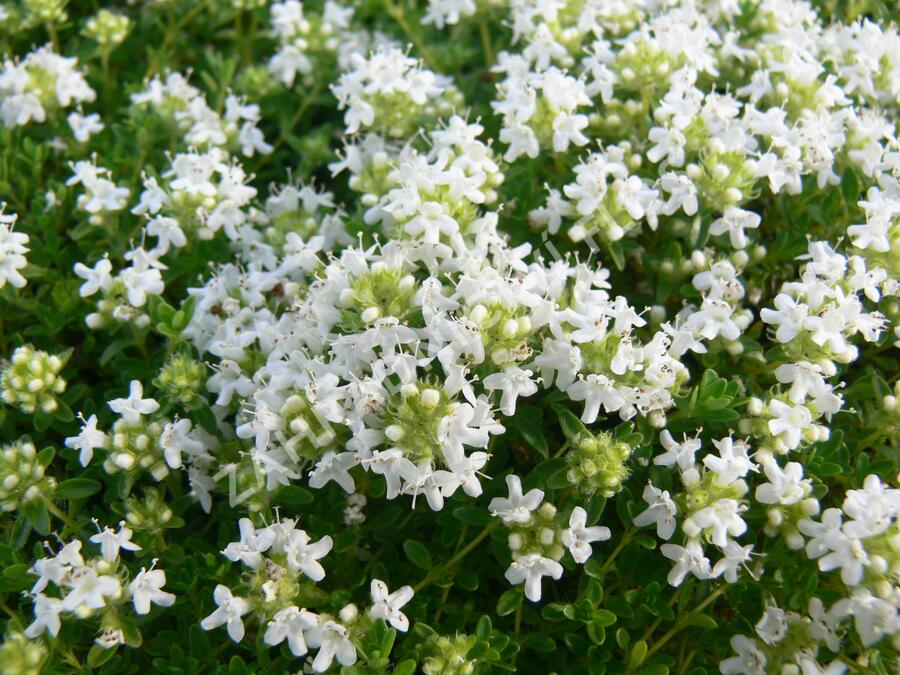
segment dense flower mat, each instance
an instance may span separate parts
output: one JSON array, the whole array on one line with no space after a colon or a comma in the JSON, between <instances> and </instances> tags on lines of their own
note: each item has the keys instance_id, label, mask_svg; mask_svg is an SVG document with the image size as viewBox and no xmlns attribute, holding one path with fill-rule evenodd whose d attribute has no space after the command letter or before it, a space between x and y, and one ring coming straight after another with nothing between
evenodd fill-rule
<instances>
[{"instance_id":1,"label":"dense flower mat","mask_svg":"<svg viewBox=\"0 0 900 675\"><path fill-rule=\"evenodd\" d=\"M380 0L308 2L251 0L13 1L0 6L0 306L0 593L2 673L499 673L893 673L900 669L900 360L900 46L894 2L777 0Z\"/></svg>"}]
</instances>

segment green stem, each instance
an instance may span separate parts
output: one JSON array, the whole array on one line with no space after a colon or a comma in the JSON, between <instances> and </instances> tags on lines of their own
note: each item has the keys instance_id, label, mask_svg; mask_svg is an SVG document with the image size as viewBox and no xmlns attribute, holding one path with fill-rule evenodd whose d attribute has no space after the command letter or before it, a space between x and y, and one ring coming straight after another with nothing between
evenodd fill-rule
<instances>
[{"instance_id":1,"label":"green stem","mask_svg":"<svg viewBox=\"0 0 900 675\"><path fill-rule=\"evenodd\" d=\"M623 535L618 544L607 559L605 560L600 569L601 576L607 573L618 556L624 548L631 540L637 532L637 528L631 526Z\"/></svg>"},{"instance_id":2,"label":"green stem","mask_svg":"<svg viewBox=\"0 0 900 675\"><path fill-rule=\"evenodd\" d=\"M198 0L194 6L182 16L178 22L173 25L173 15L170 10L168 13L168 25L163 43L145 75L145 79L151 78L157 71L160 65L160 54L172 45L174 41L178 36L179 32L201 13L206 7L208 0Z\"/></svg>"},{"instance_id":3,"label":"green stem","mask_svg":"<svg viewBox=\"0 0 900 675\"><path fill-rule=\"evenodd\" d=\"M244 46L243 25L243 12L241 9L237 9L235 13L235 36L238 53L241 54L241 60L243 61Z\"/></svg>"},{"instance_id":4,"label":"green stem","mask_svg":"<svg viewBox=\"0 0 900 675\"><path fill-rule=\"evenodd\" d=\"M59 45L58 36L55 25L51 22L48 22L46 25L53 49L57 53L59 50Z\"/></svg>"},{"instance_id":5,"label":"green stem","mask_svg":"<svg viewBox=\"0 0 900 675\"><path fill-rule=\"evenodd\" d=\"M403 7L399 4L395 4L393 0L386 0L385 6L387 12L397 23L418 51L422 58L431 70L437 71L438 69L435 60L428 49L412 29L406 19Z\"/></svg>"},{"instance_id":6,"label":"green stem","mask_svg":"<svg viewBox=\"0 0 900 675\"><path fill-rule=\"evenodd\" d=\"M66 524L67 529L73 532L77 530L78 526L71 516L60 509L49 499L45 499L45 503L48 511Z\"/></svg>"},{"instance_id":7,"label":"green stem","mask_svg":"<svg viewBox=\"0 0 900 675\"><path fill-rule=\"evenodd\" d=\"M491 39L488 25L483 13L481 13L479 19L479 27L485 58L485 63L488 70L495 64L495 57Z\"/></svg>"},{"instance_id":8,"label":"green stem","mask_svg":"<svg viewBox=\"0 0 900 675\"><path fill-rule=\"evenodd\" d=\"M463 559L487 537L498 525L500 521L492 521L464 548L457 553L448 561L444 564L428 573L419 583L414 586L414 591L419 592L442 575L446 571L455 565Z\"/></svg>"},{"instance_id":9,"label":"green stem","mask_svg":"<svg viewBox=\"0 0 900 675\"><path fill-rule=\"evenodd\" d=\"M4 600L0 599L0 610L6 613L9 617L22 623L25 623L22 618L20 614L11 608L6 604Z\"/></svg>"},{"instance_id":10,"label":"green stem","mask_svg":"<svg viewBox=\"0 0 900 675\"><path fill-rule=\"evenodd\" d=\"M569 446L569 442L567 439L565 442L557 451L552 457L554 459L559 457L565 453Z\"/></svg>"},{"instance_id":11,"label":"green stem","mask_svg":"<svg viewBox=\"0 0 900 675\"><path fill-rule=\"evenodd\" d=\"M103 84L105 92L111 90L109 79L109 60L110 50L104 46L101 57L102 77Z\"/></svg>"},{"instance_id":12,"label":"green stem","mask_svg":"<svg viewBox=\"0 0 900 675\"><path fill-rule=\"evenodd\" d=\"M649 647L644 661L660 649L673 637L681 630L687 626L692 615L700 612L713 602L726 591L727 585L722 585L713 591L700 603L691 611L679 618L671 628L657 641L653 645Z\"/></svg>"},{"instance_id":13,"label":"green stem","mask_svg":"<svg viewBox=\"0 0 900 675\"><path fill-rule=\"evenodd\" d=\"M517 607L514 619L514 633L513 640L517 642L520 633L521 627L523 604L521 601ZM512 666L515 667L518 651L512 655Z\"/></svg>"},{"instance_id":14,"label":"green stem","mask_svg":"<svg viewBox=\"0 0 900 675\"><path fill-rule=\"evenodd\" d=\"M258 21L255 13L251 13L248 34L245 42L245 46L242 63L244 64L251 63L253 59L253 47L258 26Z\"/></svg>"},{"instance_id":15,"label":"green stem","mask_svg":"<svg viewBox=\"0 0 900 675\"><path fill-rule=\"evenodd\" d=\"M650 625L643 635L641 639L646 642L662 622L663 620L662 616L658 616ZM667 603L671 607L688 585L684 584L679 587L675 593L674 592Z\"/></svg>"},{"instance_id":16,"label":"green stem","mask_svg":"<svg viewBox=\"0 0 900 675\"><path fill-rule=\"evenodd\" d=\"M292 131L304 114L322 91L322 85L317 85L310 93L306 95L285 128L285 133L282 133L273 144L272 152L259 162L257 166L257 170L265 166L284 144L286 134Z\"/></svg>"}]
</instances>

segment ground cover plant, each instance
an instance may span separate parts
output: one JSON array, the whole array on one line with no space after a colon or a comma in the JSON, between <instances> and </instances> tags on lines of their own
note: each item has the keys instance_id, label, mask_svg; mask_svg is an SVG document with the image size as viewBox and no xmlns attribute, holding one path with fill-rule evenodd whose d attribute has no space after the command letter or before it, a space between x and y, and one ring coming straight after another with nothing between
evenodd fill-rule
<instances>
[{"instance_id":1,"label":"ground cover plant","mask_svg":"<svg viewBox=\"0 0 900 675\"><path fill-rule=\"evenodd\" d=\"M0 4L0 478L0 673L697 673L894 673L900 668L900 284L900 44L895 3L782 0L374 0L313 2L250 0L22 0Z\"/></svg>"}]
</instances>

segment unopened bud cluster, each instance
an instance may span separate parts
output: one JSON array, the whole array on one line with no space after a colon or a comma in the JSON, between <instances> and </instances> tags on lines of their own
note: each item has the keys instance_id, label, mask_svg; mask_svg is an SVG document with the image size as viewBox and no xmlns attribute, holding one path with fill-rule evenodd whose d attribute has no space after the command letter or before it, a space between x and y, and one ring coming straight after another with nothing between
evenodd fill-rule
<instances>
[{"instance_id":1,"label":"unopened bud cluster","mask_svg":"<svg viewBox=\"0 0 900 675\"><path fill-rule=\"evenodd\" d=\"M609 498L619 491L630 473L628 462L633 450L629 444L606 432L601 432L594 435L585 436L573 445L567 456L569 467L567 474L569 481L585 494L591 496L597 494Z\"/></svg>"},{"instance_id":2,"label":"unopened bud cluster","mask_svg":"<svg viewBox=\"0 0 900 675\"><path fill-rule=\"evenodd\" d=\"M7 512L14 511L26 503L39 499L51 498L56 487L55 479L45 475L45 468L33 443L25 439L20 440L6 446L0 452L0 510Z\"/></svg>"},{"instance_id":3,"label":"unopened bud cluster","mask_svg":"<svg viewBox=\"0 0 900 675\"><path fill-rule=\"evenodd\" d=\"M206 372L205 365L185 354L175 354L169 358L154 381L155 385L164 392L166 398L183 404L195 401L203 388Z\"/></svg>"},{"instance_id":4,"label":"unopened bud cluster","mask_svg":"<svg viewBox=\"0 0 900 675\"><path fill-rule=\"evenodd\" d=\"M137 531L148 531L156 533L173 525L174 514L161 491L154 488L148 488L144 493L143 497L139 498L135 496L128 498L125 503L125 519L129 527Z\"/></svg>"},{"instance_id":5,"label":"unopened bud cluster","mask_svg":"<svg viewBox=\"0 0 900 675\"><path fill-rule=\"evenodd\" d=\"M470 675L474 673L478 662L477 658L469 657L469 653L478 641L474 635L458 634L452 636L434 635L429 638L425 646L432 654L426 658L422 666L422 672L426 675Z\"/></svg>"},{"instance_id":6,"label":"unopened bud cluster","mask_svg":"<svg viewBox=\"0 0 900 675\"><path fill-rule=\"evenodd\" d=\"M28 414L39 410L48 414L56 411L59 405L57 396L66 390L66 382L59 374L64 364L64 359L26 345L15 350L9 363L0 376L1 397L5 403L16 406Z\"/></svg>"},{"instance_id":7,"label":"unopened bud cluster","mask_svg":"<svg viewBox=\"0 0 900 675\"><path fill-rule=\"evenodd\" d=\"M98 43L103 49L108 49L122 43L130 31L132 22L126 15L110 11L106 9L102 9L88 20L85 27L84 35Z\"/></svg>"},{"instance_id":8,"label":"unopened bud cluster","mask_svg":"<svg viewBox=\"0 0 900 675\"><path fill-rule=\"evenodd\" d=\"M0 675L39 675L48 656L46 648L42 642L28 639L22 632L12 632L7 635L0 647Z\"/></svg>"}]
</instances>

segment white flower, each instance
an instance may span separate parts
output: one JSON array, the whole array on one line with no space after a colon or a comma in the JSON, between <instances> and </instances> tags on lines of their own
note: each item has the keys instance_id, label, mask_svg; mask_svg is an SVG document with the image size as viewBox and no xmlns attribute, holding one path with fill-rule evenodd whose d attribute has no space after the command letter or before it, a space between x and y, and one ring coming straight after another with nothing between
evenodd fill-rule
<instances>
[{"instance_id":1,"label":"white flower","mask_svg":"<svg viewBox=\"0 0 900 675\"><path fill-rule=\"evenodd\" d=\"M390 594L387 585L381 580L373 579L370 588L373 604L368 613L373 620L381 618L401 632L406 632L409 628L409 619L399 610L411 600L414 594L412 587L407 585Z\"/></svg>"},{"instance_id":2,"label":"white flower","mask_svg":"<svg viewBox=\"0 0 900 675\"><path fill-rule=\"evenodd\" d=\"M854 625L863 643L867 647L874 645L886 636L896 636L900 630L900 610L889 601L876 597L867 589L860 589L855 591L850 598L839 600L832 608L831 612L838 617L852 616L854 620Z\"/></svg>"},{"instance_id":3,"label":"white flower","mask_svg":"<svg viewBox=\"0 0 900 675\"><path fill-rule=\"evenodd\" d=\"M780 343L787 344L795 338L803 327L808 315L809 307L804 303L798 301L785 293L779 293L773 302L778 311L767 308L763 308L760 313L761 319L766 323L772 324L777 326L775 337Z\"/></svg>"},{"instance_id":4,"label":"white flower","mask_svg":"<svg viewBox=\"0 0 900 675\"><path fill-rule=\"evenodd\" d=\"M535 553L531 553L514 560L505 573L506 578L513 586L524 582L525 595L530 600L536 602L541 599L541 581L543 576L549 576L555 580L561 578L563 571L562 565L558 562Z\"/></svg>"},{"instance_id":5,"label":"white flower","mask_svg":"<svg viewBox=\"0 0 900 675\"><path fill-rule=\"evenodd\" d=\"M700 510L690 516L683 525L685 532L690 536L696 536L702 531L709 531L713 543L723 549L727 544L729 535L737 537L747 531L747 524L739 515L747 508L734 499L723 498L718 499L715 503Z\"/></svg>"},{"instance_id":6,"label":"white flower","mask_svg":"<svg viewBox=\"0 0 900 675\"><path fill-rule=\"evenodd\" d=\"M93 451L98 448L105 448L109 446L109 439L107 434L97 429L98 419L96 415L92 415L85 420L80 412L79 417L82 421L82 428L79 434L73 437L67 437L65 440L66 447L79 450L79 462L84 468L89 464L93 456Z\"/></svg>"},{"instance_id":7,"label":"white flower","mask_svg":"<svg viewBox=\"0 0 900 675\"><path fill-rule=\"evenodd\" d=\"M317 582L322 580L325 576L325 570L318 561L329 553L333 546L333 540L328 534L316 542L310 544L311 538L304 530L293 530L283 548L289 568L293 571L301 571L310 579Z\"/></svg>"},{"instance_id":8,"label":"white flower","mask_svg":"<svg viewBox=\"0 0 900 675\"><path fill-rule=\"evenodd\" d=\"M712 578L717 578L724 575L725 580L730 583L736 583L739 569L749 561L753 547L753 545L742 546L733 540L729 540L723 549L724 557L717 561L712 570L711 575Z\"/></svg>"},{"instance_id":9,"label":"white flower","mask_svg":"<svg viewBox=\"0 0 900 675\"><path fill-rule=\"evenodd\" d=\"M871 563L870 559L861 539L850 537L839 531L834 531L827 544L831 550L818 560L818 568L825 573L839 568L841 572L841 580L848 586L857 586L862 582L866 569Z\"/></svg>"},{"instance_id":10,"label":"white flower","mask_svg":"<svg viewBox=\"0 0 900 675\"><path fill-rule=\"evenodd\" d=\"M363 464L373 472L384 476L387 487L387 499L395 499L401 492L403 480L414 482L418 479L419 473L415 465L407 458L403 456L403 452L398 449L375 451L369 459L363 460Z\"/></svg>"},{"instance_id":11,"label":"white flower","mask_svg":"<svg viewBox=\"0 0 900 675\"><path fill-rule=\"evenodd\" d=\"M27 234L13 231L17 218L15 214L5 215L3 211L6 203L0 205L0 288L4 287L7 282L15 288L23 288L26 284L26 280L19 270L23 269L27 264L26 254L30 251L27 245L30 240Z\"/></svg>"},{"instance_id":12,"label":"white flower","mask_svg":"<svg viewBox=\"0 0 900 675\"><path fill-rule=\"evenodd\" d=\"M303 656L307 654L308 649L305 637L305 631L318 625L319 621L316 615L304 609L300 609L295 606L291 606L277 612L267 626L264 635L264 641L267 645L274 646L281 644L286 638L292 654L296 656Z\"/></svg>"},{"instance_id":13,"label":"white flower","mask_svg":"<svg viewBox=\"0 0 900 675\"><path fill-rule=\"evenodd\" d=\"M695 454L700 448L702 444L700 437L689 438L685 435L681 443L675 441L668 430L664 430L660 433L659 440L666 452L653 458L653 464L661 466L670 466L677 463L681 471L686 471L694 467L695 461Z\"/></svg>"},{"instance_id":14,"label":"white flower","mask_svg":"<svg viewBox=\"0 0 900 675\"><path fill-rule=\"evenodd\" d=\"M735 635L730 639L730 644L736 655L720 662L719 667L722 675L766 675L767 659L754 640L742 635Z\"/></svg>"},{"instance_id":15,"label":"white flower","mask_svg":"<svg viewBox=\"0 0 900 675\"><path fill-rule=\"evenodd\" d=\"M165 607L171 606L175 600L175 595L161 590L167 581L163 570L142 568L127 588L131 594L135 609L138 614L147 614L150 610L151 603Z\"/></svg>"},{"instance_id":16,"label":"white flower","mask_svg":"<svg viewBox=\"0 0 900 675\"><path fill-rule=\"evenodd\" d=\"M567 388L566 392L573 401L584 401L585 407L580 419L587 424L595 422L602 407L607 412L616 412L626 405L626 401L613 381L605 375L590 373L585 377L581 377Z\"/></svg>"},{"instance_id":17,"label":"white flower","mask_svg":"<svg viewBox=\"0 0 900 675\"><path fill-rule=\"evenodd\" d=\"M536 488L523 495L520 478L514 474L508 474L505 479L509 494L508 498L493 498L488 507L492 515L499 517L507 524L525 523L530 520L532 512L538 508L543 500L544 492Z\"/></svg>"},{"instance_id":18,"label":"white flower","mask_svg":"<svg viewBox=\"0 0 900 675\"><path fill-rule=\"evenodd\" d=\"M324 672L331 666L334 659L344 666L351 666L356 662L357 658L355 647L349 637L349 633L345 627L332 620L328 619L309 629L306 634L306 639L309 646L319 650L312 664L313 672Z\"/></svg>"},{"instance_id":19,"label":"white flower","mask_svg":"<svg viewBox=\"0 0 900 675\"><path fill-rule=\"evenodd\" d=\"M836 653L840 651L841 639L838 633L841 618L832 611L826 611L823 603L819 598L813 597L809 600L808 611L810 619L809 630L810 634L814 639L824 642L829 650Z\"/></svg>"},{"instance_id":20,"label":"white flower","mask_svg":"<svg viewBox=\"0 0 900 675\"><path fill-rule=\"evenodd\" d=\"M662 210L665 215L672 215L680 209L689 217L697 213L699 206L696 184L685 174L678 174L670 172L663 175L660 180L660 186L669 196Z\"/></svg>"},{"instance_id":21,"label":"white flower","mask_svg":"<svg viewBox=\"0 0 900 675\"><path fill-rule=\"evenodd\" d=\"M112 286L112 263L105 257L97 261L92 269L81 263L76 263L74 270L77 276L85 279L85 283L80 287L79 292L82 297L88 297L102 290L106 291Z\"/></svg>"},{"instance_id":22,"label":"white flower","mask_svg":"<svg viewBox=\"0 0 900 675\"><path fill-rule=\"evenodd\" d=\"M39 637L44 631L55 637L58 633L61 627L61 623L59 615L62 610L62 602L59 598L48 597L40 592L35 598L34 605L35 619L24 631L26 636L32 639Z\"/></svg>"},{"instance_id":23,"label":"white flower","mask_svg":"<svg viewBox=\"0 0 900 675\"><path fill-rule=\"evenodd\" d=\"M845 525L845 530L848 535L857 537L866 538L881 535L895 522L900 514L900 489L886 487L878 476L870 473L864 480L863 489L848 490L841 508L852 520Z\"/></svg>"},{"instance_id":24,"label":"white flower","mask_svg":"<svg viewBox=\"0 0 900 675\"><path fill-rule=\"evenodd\" d=\"M123 419L130 424L136 424L140 423L141 417L152 413L159 409L160 404L153 399L143 399L143 386L141 382L137 380L132 380L130 384L128 397L116 399L108 402L110 409L114 412L122 415Z\"/></svg>"},{"instance_id":25,"label":"white flower","mask_svg":"<svg viewBox=\"0 0 900 675\"><path fill-rule=\"evenodd\" d=\"M667 541L674 533L676 526L675 516L677 512L677 508L668 491L663 491L648 483L643 492L643 499L650 506L634 518L633 522L636 527L643 527L655 522L657 530L657 535Z\"/></svg>"},{"instance_id":26,"label":"white flower","mask_svg":"<svg viewBox=\"0 0 900 675\"><path fill-rule=\"evenodd\" d=\"M240 542L230 542L222 552L225 557L234 562L240 561L254 569L260 569L264 563L262 553L267 551L272 545L275 539L275 533L269 528L264 528L258 532L249 518L242 518L239 520Z\"/></svg>"},{"instance_id":27,"label":"white flower","mask_svg":"<svg viewBox=\"0 0 900 675\"><path fill-rule=\"evenodd\" d=\"M360 463L357 453L351 452L336 453L332 450L327 450L309 474L309 486L318 489L323 488L329 481L334 481L349 494L353 494L355 490L355 483L348 470Z\"/></svg>"},{"instance_id":28,"label":"white flower","mask_svg":"<svg viewBox=\"0 0 900 675\"><path fill-rule=\"evenodd\" d=\"M165 255L170 249L170 247L181 248L187 245L187 238L179 222L174 218L163 216L156 216L149 221L146 226L146 231L148 235L156 237L158 241L154 249L159 256Z\"/></svg>"},{"instance_id":29,"label":"white flower","mask_svg":"<svg viewBox=\"0 0 900 675\"><path fill-rule=\"evenodd\" d=\"M82 611L82 608L93 609L101 609L106 606L105 598L118 596L121 591L120 581L117 577L98 574L96 570L90 567L82 567L73 571L69 580L70 590L67 596L63 599L61 607L63 611L72 612Z\"/></svg>"},{"instance_id":30,"label":"white flower","mask_svg":"<svg viewBox=\"0 0 900 675\"><path fill-rule=\"evenodd\" d=\"M669 584L676 587L680 585L689 572L701 580L710 578L711 573L709 560L704 556L702 547L699 541L691 538L684 547L673 544L663 544L660 549L665 557L675 561L675 565L669 573L667 580Z\"/></svg>"},{"instance_id":31,"label":"white flower","mask_svg":"<svg viewBox=\"0 0 900 675\"><path fill-rule=\"evenodd\" d=\"M106 527L101 531L90 537L90 541L100 545L102 557L107 561L114 561L118 559L120 549L131 551L136 551L141 550L140 546L132 542L131 538L133 534L132 530L125 526L125 521L120 521L119 526L119 532L114 532L111 528Z\"/></svg>"},{"instance_id":32,"label":"white flower","mask_svg":"<svg viewBox=\"0 0 900 675\"><path fill-rule=\"evenodd\" d=\"M730 437L712 441L719 452L719 456L708 455L703 458L703 462L706 467L717 474L720 482L727 485L741 478L751 471L757 471L759 467L750 460L748 453L749 447L744 441L736 440Z\"/></svg>"},{"instance_id":33,"label":"white flower","mask_svg":"<svg viewBox=\"0 0 900 675\"><path fill-rule=\"evenodd\" d=\"M192 423L189 419L183 418L166 424L159 439L159 443L163 450L166 463L172 468L180 468L182 464L182 451L191 456L196 456L203 452L205 446L202 442L191 436Z\"/></svg>"},{"instance_id":34,"label":"white flower","mask_svg":"<svg viewBox=\"0 0 900 675\"><path fill-rule=\"evenodd\" d=\"M85 115L79 112L72 112L67 116L67 121L73 133L74 138L80 143L87 143L91 136L101 132L104 128L104 124L101 122L100 115L96 113Z\"/></svg>"},{"instance_id":35,"label":"white flower","mask_svg":"<svg viewBox=\"0 0 900 675\"><path fill-rule=\"evenodd\" d=\"M768 410L772 417L768 422L769 432L776 436L780 436L786 448L791 449L797 448L802 441L804 429L808 429L812 421L812 415L806 405L790 405L774 398L768 405Z\"/></svg>"},{"instance_id":36,"label":"white flower","mask_svg":"<svg viewBox=\"0 0 900 675\"><path fill-rule=\"evenodd\" d=\"M245 630L241 617L251 611L251 604L247 599L233 596L231 590L226 586L219 584L214 591L214 599L218 607L213 613L203 619L200 625L205 630L211 630L222 625L226 625L229 637L235 642L239 642L244 638Z\"/></svg>"},{"instance_id":37,"label":"white flower","mask_svg":"<svg viewBox=\"0 0 900 675\"><path fill-rule=\"evenodd\" d=\"M515 414L517 400L519 396L528 397L537 392L538 388L536 383L531 379L533 374L531 370L524 370L514 366L509 366L502 372L493 373L485 378L483 384L487 390L502 390L500 409L504 415L511 416Z\"/></svg>"},{"instance_id":38,"label":"white flower","mask_svg":"<svg viewBox=\"0 0 900 675\"><path fill-rule=\"evenodd\" d=\"M757 229L762 219L758 214L733 206L729 206L721 217L711 223L709 231L711 235L719 235L728 234L732 246L739 249L745 248L748 242L744 229Z\"/></svg>"},{"instance_id":39,"label":"white flower","mask_svg":"<svg viewBox=\"0 0 900 675\"><path fill-rule=\"evenodd\" d=\"M803 479L803 466L796 462L788 462L782 470L773 458L762 462L765 474L769 481L757 486L755 494L757 501L766 504L773 504L788 505L795 504L806 498L812 492L811 482L807 479Z\"/></svg>"},{"instance_id":40,"label":"white flower","mask_svg":"<svg viewBox=\"0 0 900 675\"><path fill-rule=\"evenodd\" d=\"M774 645L781 641L785 636L788 629L787 616L785 611L775 606L768 606L765 612L755 626L755 629L760 638L768 645Z\"/></svg>"},{"instance_id":41,"label":"white flower","mask_svg":"<svg viewBox=\"0 0 900 675\"><path fill-rule=\"evenodd\" d=\"M609 528L601 526L586 527L587 512L581 507L577 506L572 511L569 521L569 527L561 533L561 542L567 547L576 563L583 564L589 559L592 553L591 543L610 539L611 535Z\"/></svg>"}]
</instances>

